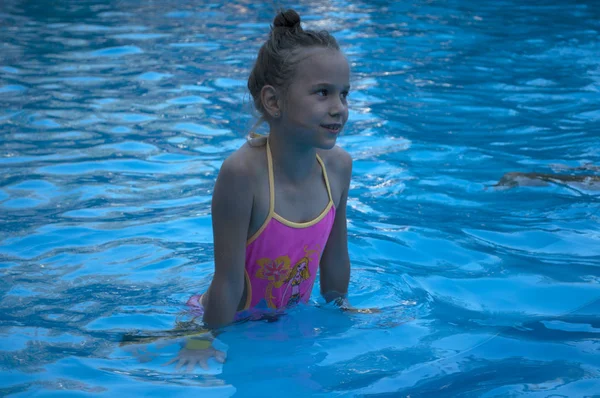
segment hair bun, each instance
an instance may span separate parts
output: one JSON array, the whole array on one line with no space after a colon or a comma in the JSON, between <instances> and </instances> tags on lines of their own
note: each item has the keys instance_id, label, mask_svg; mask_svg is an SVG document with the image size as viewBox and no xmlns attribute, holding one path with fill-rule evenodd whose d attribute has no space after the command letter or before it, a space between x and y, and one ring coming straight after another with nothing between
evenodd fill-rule
<instances>
[{"instance_id":1,"label":"hair bun","mask_svg":"<svg viewBox=\"0 0 600 398\"><path fill-rule=\"evenodd\" d=\"M295 11L291 9L279 12L275 18L273 24L275 28L281 27L284 28L292 29L300 26L301 20L299 14Z\"/></svg>"}]
</instances>

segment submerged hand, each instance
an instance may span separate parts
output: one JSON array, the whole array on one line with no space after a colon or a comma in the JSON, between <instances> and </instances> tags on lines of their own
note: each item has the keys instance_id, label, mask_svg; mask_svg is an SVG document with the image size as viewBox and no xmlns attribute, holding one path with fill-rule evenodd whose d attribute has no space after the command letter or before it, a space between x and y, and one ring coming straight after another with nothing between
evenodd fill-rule
<instances>
[{"instance_id":1,"label":"submerged hand","mask_svg":"<svg viewBox=\"0 0 600 398\"><path fill-rule=\"evenodd\" d=\"M342 311L353 313L368 314L372 314L381 313L381 310L377 308L362 308L346 307L341 309L344 310Z\"/></svg>"},{"instance_id":2,"label":"submerged hand","mask_svg":"<svg viewBox=\"0 0 600 398\"><path fill-rule=\"evenodd\" d=\"M186 366L188 371L193 371L195 367L199 365L202 369L209 370L208 359L213 358L220 363L224 363L226 358L226 353L214 348L211 340L197 339L190 339L174 359L173 359L162 366L167 366L176 362L176 369L178 370Z\"/></svg>"},{"instance_id":3,"label":"submerged hand","mask_svg":"<svg viewBox=\"0 0 600 398\"><path fill-rule=\"evenodd\" d=\"M362 309L360 308L356 308L351 305L346 297L340 297L332 301L343 311L352 313L369 314L381 313L381 310L377 308L366 308Z\"/></svg>"},{"instance_id":4,"label":"submerged hand","mask_svg":"<svg viewBox=\"0 0 600 398\"><path fill-rule=\"evenodd\" d=\"M151 361L156 358L158 354L150 352L146 347L129 346L131 347L125 347L122 349L137 358L140 363L146 363Z\"/></svg>"}]
</instances>

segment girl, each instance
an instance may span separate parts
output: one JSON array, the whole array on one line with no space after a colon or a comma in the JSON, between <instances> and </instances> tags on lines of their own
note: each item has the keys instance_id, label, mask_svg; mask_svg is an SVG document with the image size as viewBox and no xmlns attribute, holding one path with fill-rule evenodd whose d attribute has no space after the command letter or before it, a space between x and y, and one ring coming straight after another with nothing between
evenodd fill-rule
<instances>
[{"instance_id":1,"label":"girl","mask_svg":"<svg viewBox=\"0 0 600 398\"><path fill-rule=\"evenodd\" d=\"M270 132L266 138L253 138L224 161L216 182L212 204L215 262L214 278L207 292L201 296L193 296L188 302L203 311L204 324L210 328L217 328L258 311L278 310L309 299L316 274L320 270L321 292L327 302L334 300L344 307L350 274L350 266L347 244L346 207L352 164L350 156L335 143L348 118L349 66L335 39L326 32L302 30L299 15L292 9L275 16L269 39L262 46L248 81L248 87L261 118L269 124Z\"/></svg>"},{"instance_id":2,"label":"girl","mask_svg":"<svg viewBox=\"0 0 600 398\"><path fill-rule=\"evenodd\" d=\"M209 329L198 330L186 323L165 338L190 336L176 358L169 362L192 369L198 364L208 369L208 359L213 357L220 362L225 361L225 353L212 348L215 330L236 320L255 316L276 319L280 310L309 299L316 275L319 269L321 292L327 302L333 301L345 310L369 313L377 310L353 310L346 301L350 275L350 266L347 244L346 206L352 168L351 156L335 144L348 118L349 66L335 39L326 32L304 31L300 24L300 17L294 10L288 10L275 16L269 38L262 46L248 81L248 86L256 108L261 115L259 122L266 121L271 129L267 137L253 137L223 163L215 185L212 204L215 262L214 277L206 293L190 297L188 301L194 315L203 317L204 325ZM129 336L122 345L146 341L144 336Z\"/></svg>"}]
</instances>

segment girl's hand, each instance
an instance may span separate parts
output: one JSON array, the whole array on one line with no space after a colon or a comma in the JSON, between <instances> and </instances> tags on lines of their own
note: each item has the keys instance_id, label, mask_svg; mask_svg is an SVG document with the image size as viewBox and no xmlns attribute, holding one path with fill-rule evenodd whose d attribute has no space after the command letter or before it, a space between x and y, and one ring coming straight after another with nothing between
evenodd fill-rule
<instances>
[{"instance_id":1,"label":"girl's hand","mask_svg":"<svg viewBox=\"0 0 600 398\"><path fill-rule=\"evenodd\" d=\"M346 312L364 314L372 314L381 313L381 310L377 308L363 308L345 307L341 309Z\"/></svg>"},{"instance_id":2,"label":"girl's hand","mask_svg":"<svg viewBox=\"0 0 600 398\"><path fill-rule=\"evenodd\" d=\"M334 303L343 311L353 313L366 314L370 314L381 313L381 310L377 308L368 308L362 309L353 307L345 297L340 297L336 299L335 298Z\"/></svg>"},{"instance_id":3,"label":"girl's hand","mask_svg":"<svg viewBox=\"0 0 600 398\"><path fill-rule=\"evenodd\" d=\"M204 338L200 339L189 338L184 346L175 358L163 365L163 366L167 366L176 362L176 369L178 370L185 366L187 367L187 371L193 371L195 367L199 365L202 369L209 370L208 359L213 358L220 363L224 363L226 358L226 353L216 349L212 346L213 339L208 339Z\"/></svg>"}]
</instances>

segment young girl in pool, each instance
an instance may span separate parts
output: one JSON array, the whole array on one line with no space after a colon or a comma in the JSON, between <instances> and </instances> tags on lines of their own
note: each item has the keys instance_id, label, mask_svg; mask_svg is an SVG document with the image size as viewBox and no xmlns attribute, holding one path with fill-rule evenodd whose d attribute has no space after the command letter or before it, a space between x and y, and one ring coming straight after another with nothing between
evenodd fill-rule
<instances>
[{"instance_id":1,"label":"young girl in pool","mask_svg":"<svg viewBox=\"0 0 600 398\"><path fill-rule=\"evenodd\" d=\"M348 153L335 144L348 118L349 66L334 37L323 31L302 30L299 15L291 9L276 15L268 40L261 47L248 81L248 87L261 118L268 123L270 131L267 137L253 137L223 163L215 185L212 203L215 267L212 283L204 294L192 296L188 301L194 315L202 316L204 324L211 332L190 337L177 357L171 361L192 369L197 363L207 369L207 359L213 357L222 362L225 354L210 346L217 329L239 319L273 317L286 308L309 300L316 275L319 269L321 292L327 303L332 301L345 310L367 313L374 311L351 309L346 298L350 275L350 265L347 243L346 208L353 161ZM134 335L129 343L144 341Z\"/></svg>"},{"instance_id":2,"label":"young girl in pool","mask_svg":"<svg viewBox=\"0 0 600 398\"><path fill-rule=\"evenodd\" d=\"M275 16L269 38L260 49L248 81L248 87L261 118L268 123L270 131L267 137L253 138L224 161L216 182L212 204L215 262L214 278L206 293L191 298L188 303L203 312L203 321L209 328L217 328L254 313L280 310L309 299L316 275L320 269L321 292L327 302L334 300L345 307L350 274L350 266L347 244L346 207L352 164L350 155L335 144L348 118L349 66L334 37L326 32L302 30L299 15L292 9Z\"/></svg>"}]
</instances>

